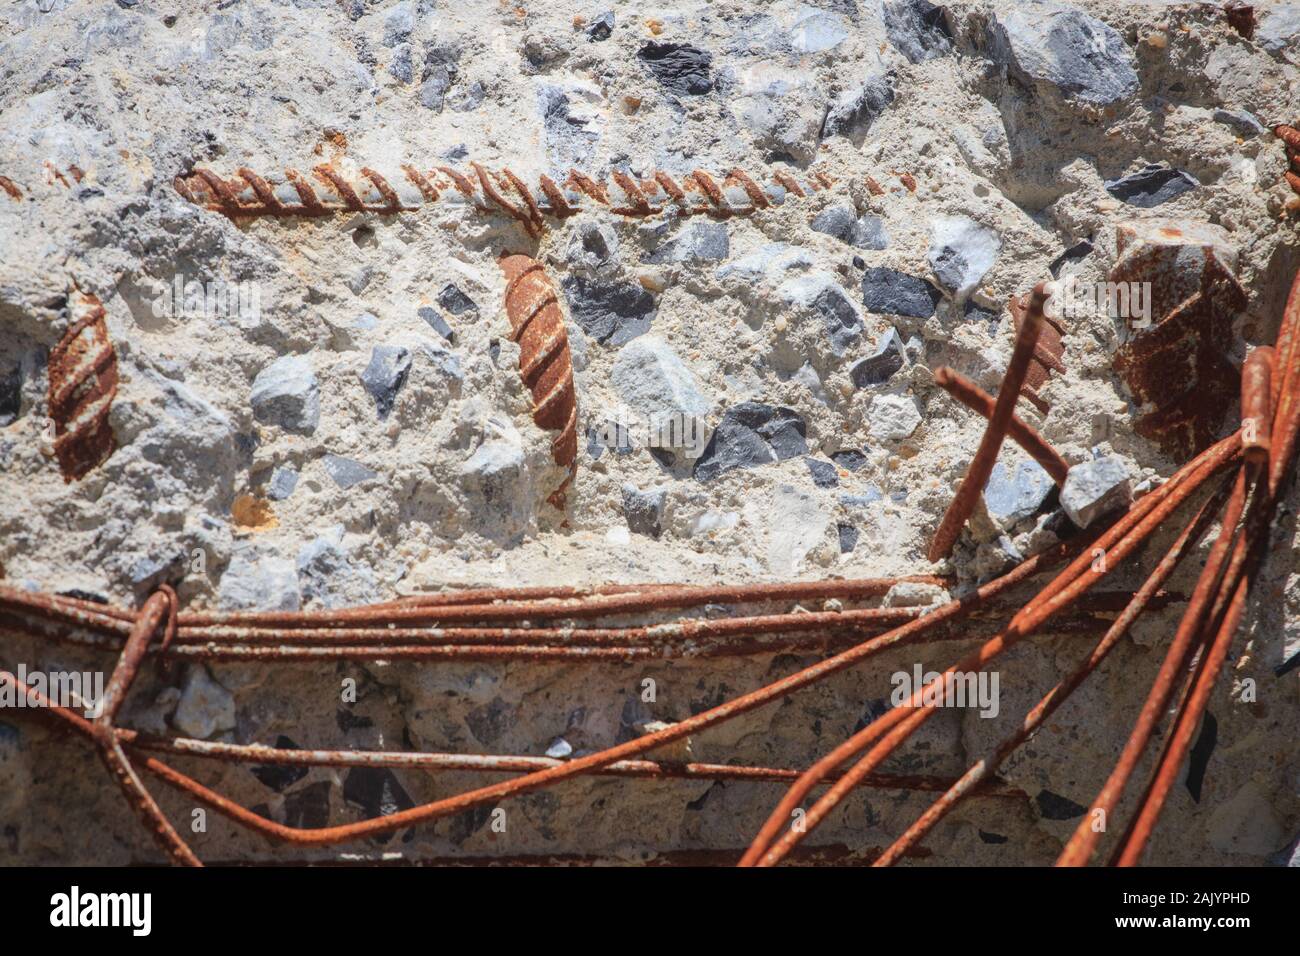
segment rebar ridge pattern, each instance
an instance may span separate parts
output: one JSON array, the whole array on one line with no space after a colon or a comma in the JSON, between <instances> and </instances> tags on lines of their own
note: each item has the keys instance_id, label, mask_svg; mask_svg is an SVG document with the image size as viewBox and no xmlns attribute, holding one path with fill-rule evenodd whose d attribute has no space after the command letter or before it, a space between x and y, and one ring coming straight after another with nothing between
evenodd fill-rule
<instances>
[{"instance_id":1,"label":"rebar ridge pattern","mask_svg":"<svg viewBox=\"0 0 1300 956\"><path fill-rule=\"evenodd\" d=\"M470 174L443 165L423 172L410 164L386 175L368 166L351 176L326 163L313 168L309 177L290 167L281 174L264 176L245 166L240 168L228 179L205 167L174 178L174 187L184 199L230 217L313 217L362 212L391 215L436 203L468 205L483 214L503 214L519 222L531 237L544 231L546 218L562 220L588 208L627 217L643 218L671 211L682 216L704 215L720 219L748 215L784 203L788 196L801 197L830 188L834 183L826 173L812 172L800 177L778 170L764 186L738 167L718 177L700 169L678 179L660 171L641 179L616 170L603 182L575 169L561 184L543 173L532 190L507 167L495 173L474 162Z\"/></svg>"},{"instance_id":2,"label":"rebar ridge pattern","mask_svg":"<svg viewBox=\"0 0 1300 956\"><path fill-rule=\"evenodd\" d=\"M115 448L115 438L108 417L118 384L117 357L107 331L105 309L97 297L74 287L67 298L71 325L49 354L47 403L54 430L54 451L66 483L79 479L108 458Z\"/></svg>"},{"instance_id":3,"label":"rebar ridge pattern","mask_svg":"<svg viewBox=\"0 0 1300 956\"><path fill-rule=\"evenodd\" d=\"M577 410L572 361L564 317L554 286L540 262L526 255L503 255L499 263L506 279L505 307L512 331L511 338L520 345L520 375L533 396L535 424L541 429L560 432L552 441L552 457L565 471L565 478L548 499L560 510L564 509L566 491L574 476L577 448Z\"/></svg>"}]
</instances>

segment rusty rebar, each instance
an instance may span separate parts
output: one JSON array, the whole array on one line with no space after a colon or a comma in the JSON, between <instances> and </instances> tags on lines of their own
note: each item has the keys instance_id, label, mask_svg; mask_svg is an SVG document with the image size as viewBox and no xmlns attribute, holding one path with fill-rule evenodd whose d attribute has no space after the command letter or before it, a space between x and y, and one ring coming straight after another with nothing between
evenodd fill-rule
<instances>
[{"instance_id":1,"label":"rusty rebar","mask_svg":"<svg viewBox=\"0 0 1300 956\"><path fill-rule=\"evenodd\" d=\"M1248 487L1246 469L1238 469L1237 478L1222 519L1220 534L1211 550L1164 660L1128 740L1115 767L1057 860L1057 866L1086 865L1102 835L1091 825L1098 809L1109 819L1113 813L1164 711L1179 673L1192 653L1206 613L1211 607L1244 507Z\"/></svg>"},{"instance_id":2,"label":"rusty rebar","mask_svg":"<svg viewBox=\"0 0 1300 956\"><path fill-rule=\"evenodd\" d=\"M989 755L976 761L959 780L926 810L880 857L873 866L890 866L895 864L962 800L983 785L1016 749L1033 735L1042 725L1100 665L1147 607L1164 583L1196 545L1220 510L1231 487L1231 480L1223 483L1186 526L1149 577L1142 584L1124 609L1092 651L1067 678L1053 686L1026 715L1017 729L997 744Z\"/></svg>"},{"instance_id":3,"label":"rusty rebar","mask_svg":"<svg viewBox=\"0 0 1300 956\"><path fill-rule=\"evenodd\" d=\"M1001 385L994 409L975 455L936 532L927 556L933 562L941 560L950 553L965 523L972 513L990 475L1014 411L1043 321L1043 311L1047 296L1045 283L1040 283L1032 291L1028 310L1016 338L1014 349Z\"/></svg>"},{"instance_id":4,"label":"rusty rebar","mask_svg":"<svg viewBox=\"0 0 1300 956\"><path fill-rule=\"evenodd\" d=\"M1068 464L1035 429L1013 412L1009 420L1007 434L1036 462L1042 467L1059 487L1063 485L1069 468ZM987 419L991 419L996 407L995 399L968 378L949 367L943 366L934 371L934 381L956 400Z\"/></svg>"},{"instance_id":5,"label":"rusty rebar","mask_svg":"<svg viewBox=\"0 0 1300 956\"><path fill-rule=\"evenodd\" d=\"M1124 516L1098 538L1091 550L1079 555L1012 619L1003 631L940 675L943 680L956 671L979 671L1002 652L1030 634L1110 572L1211 475L1231 463L1239 452L1239 437L1234 435L1216 444L1135 505ZM924 688L917 688L909 702L883 715L813 765L773 811L752 844L741 865L774 865L827 815L851 789L851 782L871 772L933 713L933 708L923 703ZM824 775L879 739L883 738L802 817L802 827L780 833L806 794ZM1099 565L1094 557L1099 550L1105 559Z\"/></svg>"},{"instance_id":6,"label":"rusty rebar","mask_svg":"<svg viewBox=\"0 0 1300 956\"><path fill-rule=\"evenodd\" d=\"M552 440L553 461L564 470L564 478L547 499L558 509L564 511L566 491L575 476L577 447L577 405L572 361L564 315L553 283L540 262L526 255L502 255L499 265L506 279L504 302L511 329L511 339L520 346L520 375L533 398L534 422L540 429L559 432ZM539 229L532 215L537 206L530 204L528 214L520 213L524 221ZM489 181L482 166L475 166L486 191Z\"/></svg>"},{"instance_id":7,"label":"rusty rebar","mask_svg":"<svg viewBox=\"0 0 1300 956\"><path fill-rule=\"evenodd\" d=\"M68 296L69 328L49 352L47 400L48 413L54 424L54 451L65 483L80 479L110 456L116 447L116 440L109 422L109 413L118 388L117 355L108 334L105 309L97 297L74 286Z\"/></svg>"},{"instance_id":8,"label":"rusty rebar","mask_svg":"<svg viewBox=\"0 0 1300 956\"><path fill-rule=\"evenodd\" d=\"M704 215L720 219L750 215L784 202L788 195L799 197L831 188L832 180L818 171L798 177L782 170L773 174L773 183L764 187L743 170L733 169L718 183L710 174L698 169L678 181L661 170L639 180L619 171L602 183L574 168L562 186L546 175L539 176L536 195L508 166L495 173L474 162L472 177L444 165L424 172L409 163L386 173L362 166L356 174L346 173L330 163L313 167L310 178L291 168L280 175L261 175L243 166L229 180L204 167L173 179L174 189L188 201L236 220L245 217L314 217L352 213L398 214L436 203L468 205L481 214L501 213L518 222L533 239L545 228L545 218L563 219L585 209L599 209L635 219L671 212L681 216Z\"/></svg>"},{"instance_id":9,"label":"rusty rebar","mask_svg":"<svg viewBox=\"0 0 1300 956\"><path fill-rule=\"evenodd\" d=\"M117 781L130 805L159 845L175 863L190 866L201 866L200 861L172 826L139 778L116 736L114 720L136 675L158 625L170 617L169 606L175 598L175 593L169 590L154 593L144 604L97 708L98 713L90 728L90 734L98 746L103 760L111 776Z\"/></svg>"},{"instance_id":10,"label":"rusty rebar","mask_svg":"<svg viewBox=\"0 0 1300 956\"><path fill-rule=\"evenodd\" d=\"M1267 463L1271 447L1272 413L1271 405L1272 393L1271 379L1275 352L1270 346L1253 349L1243 365L1242 385L1241 416L1243 431L1243 450L1246 460L1262 465Z\"/></svg>"}]
</instances>

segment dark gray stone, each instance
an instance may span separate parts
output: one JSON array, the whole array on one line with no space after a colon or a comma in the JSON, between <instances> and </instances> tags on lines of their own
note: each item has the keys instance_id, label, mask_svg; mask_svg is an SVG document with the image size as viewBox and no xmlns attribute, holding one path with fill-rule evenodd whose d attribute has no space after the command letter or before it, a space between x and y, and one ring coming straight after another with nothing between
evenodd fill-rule
<instances>
[{"instance_id":1,"label":"dark gray stone","mask_svg":"<svg viewBox=\"0 0 1300 956\"><path fill-rule=\"evenodd\" d=\"M1217 122L1231 126L1244 136L1248 138L1264 134L1269 130L1250 112L1243 110L1234 111L1220 108L1215 110L1212 118Z\"/></svg>"},{"instance_id":2,"label":"dark gray stone","mask_svg":"<svg viewBox=\"0 0 1300 956\"><path fill-rule=\"evenodd\" d=\"M839 285L831 285L819 292L813 300L813 307L822 318L822 323L826 328L827 338L831 339L831 351L838 355L844 355L844 351L862 336L862 320L858 316L858 311Z\"/></svg>"},{"instance_id":3,"label":"dark gray stone","mask_svg":"<svg viewBox=\"0 0 1300 956\"><path fill-rule=\"evenodd\" d=\"M1097 518L1129 503L1133 499L1128 470L1123 459L1114 454L1072 465L1060 493L1060 505L1073 523L1080 528L1085 528Z\"/></svg>"},{"instance_id":4,"label":"dark gray stone","mask_svg":"<svg viewBox=\"0 0 1300 956\"><path fill-rule=\"evenodd\" d=\"M997 232L965 216L938 218L932 224L932 237L928 255L928 261L938 284L963 302L976 287L995 262L1002 246Z\"/></svg>"},{"instance_id":5,"label":"dark gray stone","mask_svg":"<svg viewBox=\"0 0 1300 956\"><path fill-rule=\"evenodd\" d=\"M952 48L952 37L945 18L943 8L922 0L884 0L881 11L889 42L912 62L916 63L946 55Z\"/></svg>"},{"instance_id":6,"label":"dark gray stone","mask_svg":"<svg viewBox=\"0 0 1300 956\"><path fill-rule=\"evenodd\" d=\"M310 773L310 767L290 765L254 765L249 768L251 773L264 785L278 793L282 793ZM295 750L300 748L292 739L281 734L275 741L274 748L284 750Z\"/></svg>"},{"instance_id":7,"label":"dark gray stone","mask_svg":"<svg viewBox=\"0 0 1300 956\"><path fill-rule=\"evenodd\" d=\"M326 454L323 458L323 463L327 472L339 488L345 490L378 477L378 473L356 461L348 458L332 454Z\"/></svg>"},{"instance_id":8,"label":"dark gray stone","mask_svg":"<svg viewBox=\"0 0 1300 956\"><path fill-rule=\"evenodd\" d=\"M964 321L970 321L985 322L991 324L996 324L1000 317L1000 312L978 305L972 300L967 300L963 305L962 317Z\"/></svg>"},{"instance_id":9,"label":"dark gray stone","mask_svg":"<svg viewBox=\"0 0 1300 956\"><path fill-rule=\"evenodd\" d=\"M790 306L815 313L821 320L834 355L841 356L849 346L856 342L862 335L863 325L857 309L833 276L827 273L815 273L788 280L778 290L778 294Z\"/></svg>"},{"instance_id":10,"label":"dark gray stone","mask_svg":"<svg viewBox=\"0 0 1300 956\"><path fill-rule=\"evenodd\" d=\"M445 66L439 65L428 71L421 83L419 98L421 105L435 112L441 112L445 106L446 93L451 83L450 71Z\"/></svg>"},{"instance_id":11,"label":"dark gray stone","mask_svg":"<svg viewBox=\"0 0 1300 956\"><path fill-rule=\"evenodd\" d=\"M598 270L614 261L619 245L617 234L608 224L592 219L584 217L572 226L571 235L566 247L566 257L571 265L580 266L590 270Z\"/></svg>"},{"instance_id":12,"label":"dark gray stone","mask_svg":"<svg viewBox=\"0 0 1300 956\"><path fill-rule=\"evenodd\" d=\"M246 543L237 547L221 577L218 590L218 607L223 610L297 611L301 603L296 569L292 561L277 554Z\"/></svg>"},{"instance_id":13,"label":"dark gray stone","mask_svg":"<svg viewBox=\"0 0 1300 956\"><path fill-rule=\"evenodd\" d=\"M883 384L905 365L904 345L895 328L891 327L880 338L873 354L854 363L849 370L850 379L855 387L861 388Z\"/></svg>"},{"instance_id":14,"label":"dark gray stone","mask_svg":"<svg viewBox=\"0 0 1300 956\"><path fill-rule=\"evenodd\" d=\"M1044 789L1036 796L1035 801L1043 818L1050 820L1067 820L1079 818L1086 812L1087 808L1051 791Z\"/></svg>"},{"instance_id":15,"label":"dark gray stone","mask_svg":"<svg viewBox=\"0 0 1300 956\"><path fill-rule=\"evenodd\" d=\"M808 468L815 486L821 488L830 488L837 487L839 483L838 475L835 465L829 462L811 457L805 458L805 463Z\"/></svg>"},{"instance_id":16,"label":"dark gray stone","mask_svg":"<svg viewBox=\"0 0 1300 956\"><path fill-rule=\"evenodd\" d=\"M997 461L983 491L985 505L990 515L1006 527L1033 515L1047 503L1055 487L1051 478L1043 468L1034 461L1018 461L1013 469L1009 469L1002 461Z\"/></svg>"},{"instance_id":17,"label":"dark gray stone","mask_svg":"<svg viewBox=\"0 0 1300 956\"><path fill-rule=\"evenodd\" d=\"M830 458L840 468L853 472L861 471L868 463L868 459L861 451L854 449L844 449L831 453Z\"/></svg>"},{"instance_id":18,"label":"dark gray stone","mask_svg":"<svg viewBox=\"0 0 1300 956\"><path fill-rule=\"evenodd\" d=\"M1185 786L1195 802L1200 802L1205 773L1216 746L1218 737L1218 722L1212 713L1207 710L1204 715L1199 735L1189 754Z\"/></svg>"},{"instance_id":19,"label":"dark gray stone","mask_svg":"<svg viewBox=\"0 0 1300 956\"><path fill-rule=\"evenodd\" d=\"M500 739L516 722L519 708L506 702L500 697L495 697L489 702L481 705L468 712L465 719L470 731L480 743L490 746Z\"/></svg>"},{"instance_id":20,"label":"dark gray stone","mask_svg":"<svg viewBox=\"0 0 1300 956\"><path fill-rule=\"evenodd\" d=\"M342 795L345 801L361 809L363 817L368 819L389 816L413 807L414 803L390 768L356 767L349 770L344 778ZM372 838L375 843L382 844L392 839L394 833L384 833Z\"/></svg>"},{"instance_id":21,"label":"dark gray stone","mask_svg":"<svg viewBox=\"0 0 1300 956\"><path fill-rule=\"evenodd\" d=\"M388 73L403 85L410 84L414 78L414 68L412 60L412 53L409 44L403 44L397 48L388 68Z\"/></svg>"},{"instance_id":22,"label":"dark gray stone","mask_svg":"<svg viewBox=\"0 0 1300 956\"><path fill-rule=\"evenodd\" d=\"M185 553L179 552L171 554L149 554L140 557L131 562L128 573L134 593L146 594L156 590L159 585L165 583L176 585L184 575L187 568Z\"/></svg>"},{"instance_id":23,"label":"dark gray stone","mask_svg":"<svg viewBox=\"0 0 1300 956\"><path fill-rule=\"evenodd\" d=\"M392 7L384 21L382 42L385 46L390 47L407 42L410 38L415 26L415 13L413 4L408 0L404 0Z\"/></svg>"},{"instance_id":24,"label":"dark gray stone","mask_svg":"<svg viewBox=\"0 0 1300 956\"><path fill-rule=\"evenodd\" d=\"M846 243L850 241L856 220L856 213L852 208L843 204L827 208L816 216L811 223L811 228L815 231L832 236Z\"/></svg>"},{"instance_id":25,"label":"dark gray stone","mask_svg":"<svg viewBox=\"0 0 1300 956\"><path fill-rule=\"evenodd\" d=\"M607 449L621 456L633 453L635 448L631 441L631 436L626 428L611 420L589 424L586 434L588 454L597 461Z\"/></svg>"},{"instance_id":26,"label":"dark gray stone","mask_svg":"<svg viewBox=\"0 0 1300 956\"><path fill-rule=\"evenodd\" d=\"M328 536L321 536L300 548L297 557L297 572L302 599L316 602L326 608L342 607L374 601L375 589L372 571L368 565L352 561L341 546L342 531L340 527Z\"/></svg>"},{"instance_id":27,"label":"dark gray stone","mask_svg":"<svg viewBox=\"0 0 1300 956\"><path fill-rule=\"evenodd\" d=\"M887 267L873 267L865 270L862 280L863 304L871 312L917 318L927 318L933 315L942 296L941 292L924 279Z\"/></svg>"},{"instance_id":28,"label":"dark gray stone","mask_svg":"<svg viewBox=\"0 0 1300 956\"><path fill-rule=\"evenodd\" d=\"M1140 171L1126 175L1116 180L1106 180L1104 186L1111 195L1130 205L1145 208L1157 206L1199 186L1199 181L1188 172L1165 165L1149 164Z\"/></svg>"},{"instance_id":29,"label":"dark gray stone","mask_svg":"<svg viewBox=\"0 0 1300 956\"><path fill-rule=\"evenodd\" d=\"M333 785L330 781L317 781L285 795L284 802L284 825L298 829L318 829L328 826L330 818L330 796Z\"/></svg>"},{"instance_id":30,"label":"dark gray stone","mask_svg":"<svg viewBox=\"0 0 1300 956\"><path fill-rule=\"evenodd\" d=\"M718 261L726 259L729 253L729 237L727 228L724 224L693 221L681 228L672 239L644 257L645 262L655 264L674 262Z\"/></svg>"},{"instance_id":31,"label":"dark gray stone","mask_svg":"<svg viewBox=\"0 0 1300 956\"><path fill-rule=\"evenodd\" d=\"M881 217L869 214L864 214L857 219L854 225L851 238L847 241L856 248L878 251L889 247L889 236Z\"/></svg>"},{"instance_id":32,"label":"dark gray stone","mask_svg":"<svg viewBox=\"0 0 1300 956\"><path fill-rule=\"evenodd\" d=\"M299 477L298 472L290 466L283 465L277 467L273 472L267 486L267 497L272 500L284 500L291 496L296 487Z\"/></svg>"},{"instance_id":33,"label":"dark gray stone","mask_svg":"<svg viewBox=\"0 0 1300 956\"><path fill-rule=\"evenodd\" d=\"M449 283L439 292L437 301L445 310L454 316L458 316L470 311L478 310L475 302L458 288L455 284Z\"/></svg>"},{"instance_id":34,"label":"dark gray stone","mask_svg":"<svg viewBox=\"0 0 1300 956\"><path fill-rule=\"evenodd\" d=\"M872 124L895 99L894 87L895 77L891 72L867 78L862 84L842 92L830 106L822 126L822 138L837 135L851 136L868 132Z\"/></svg>"},{"instance_id":35,"label":"dark gray stone","mask_svg":"<svg viewBox=\"0 0 1300 956\"><path fill-rule=\"evenodd\" d=\"M17 419L21 411L23 376L21 366L15 366L8 372L0 376L0 427L9 425Z\"/></svg>"},{"instance_id":36,"label":"dark gray stone","mask_svg":"<svg viewBox=\"0 0 1300 956\"><path fill-rule=\"evenodd\" d=\"M806 454L806 423L794 410L750 401L728 408L704 451L695 464L693 474L697 481L709 482L734 469L751 467Z\"/></svg>"},{"instance_id":37,"label":"dark gray stone","mask_svg":"<svg viewBox=\"0 0 1300 956\"><path fill-rule=\"evenodd\" d=\"M1134 56L1121 35L1104 22L1079 10L1054 3L1014 6L1008 14L996 16L990 23L988 50L991 58L1028 87L1098 107L1114 104L1136 93L1139 87Z\"/></svg>"},{"instance_id":38,"label":"dark gray stone","mask_svg":"<svg viewBox=\"0 0 1300 956\"><path fill-rule=\"evenodd\" d=\"M637 55L661 85L671 92L681 95L700 95L710 92L714 86L710 67L712 54L688 44L662 43L651 41L641 48Z\"/></svg>"},{"instance_id":39,"label":"dark gray stone","mask_svg":"<svg viewBox=\"0 0 1300 956\"><path fill-rule=\"evenodd\" d=\"M320 407L318 386L310 361L302 356L283 356L260 371L252 385L250 400L256 420L263 423L278 425L290 431L307 434L313 433L319 422Z\"/></svg>"},{"instance_id":40,"label":"dark gray stone","mask_svg":"<svg viewBox=\"0 0 1300 956\"><path fill-rule=\"evenodd\" d=\"M850 206L843 204L829 207L812 220L811 225L812 230L832 236L847 244L857 248L876 250L882 250L888 247L888 236L881 218L870 214L864 214L860 218Z\"/></svg>"},{"instance_id":41,"label":"dark gray stone","mask_svg":"<svg viewBox=\"0 0 1300 956\"><path fill-rule=\"evenodd\" d=\"M436 332L447 341L454 344L455 340L455 333L443 317L435 308L425 306L418 309L417 314L422 319Z\"/></svg>"},{"instance_id":42,"label":"dark gray stone","mask_svg":"<svg viewBox=\"0 0 1300 956\"><path fill-rule=\"evenodd\" d=\"M354 295L360 296L366 289L373 278L375 271L373 267L367 266L356 269L347 281L348 288L352 291Z\"/></svg>"},{"instance_id":43,"label":"dark gray stone","mask_svg":"<svg viewBox=\"0 0 1300 956\"><path fill-rule=\"evenodd\" d=\"M467 85L457 87L447 96L447 103L454 112L469 112L480 106L486 97L486 89L481 82L476 81Z\"/></svg>"},{"instance_id":44,"label":"dark gray stone","mask_svg":"<svg viewBox=\"0 0 1300 956\"><path fill-rule=\"evenodd\" d=\"M542 84L537 87L538 108L541 114L548 158L556 172L565 171L570 167L586 168L592 165L595 147L599 139L599 134L583 113L571 113L569 95L563 87L550 84Z\"/></svg>"},{"instance_id":45,"label":"dark gray stone","mask_svg":"<svg viewBox=\"0 0 1300 956\"><path fill-rule=\"evenodd\" d=\"M668 489L658 488L643 492L631 484L623 484L622 489L623 508L629 529L632 533L644 535L656 539L660 538Z\"/></svg>"},{"instance_id":46,"label":"dark gray stone","mask_svg":"<svg viewBox=\"0 0 1300 956\"><path fill-rule=\"evenodd\" d=\"M586 28L586 33L589 42L600 42L606 40L610 37L615 26L615 15L613 11L605 11L593 20Z\"/></svg>"},{"instance_id":47,"label":"dark gray stone","mask_svg":"<svg viewBox=\"0 0 1300 956\"><path fill-rule=\"evenodd\" d=\"M841 553L848 553L853 551L859 538L860 534L859 530L853 525L845 523L839 523L837 526L839 545Z\"/></svg>"},{"instance_id":48,"label":"dark gray stone","mask_svg":"<svg viewBox=\"0 0 1300 956\"><path fill-rule=\"evenodd\" d=\"M588 336L602 343L619 346L648 331L655 316L656 304L655 297L637 282L620 282L592 281L571 273L563 280L562 285L572 318Z\"/></svg>"},{"instance_id":49,"label":"dark gray stone","mask_svg":"<svg viewBox=\"0 0 1300 956\"><path fill-rule=\"evenodd\" d=\"M375 402L379 419L384 421L391 412L401 388L405 385L410 371L412 359L411 352L406 348L394 345L374 346L369 363L361 375L363 385Z\"/></svg>"}]
</instances>

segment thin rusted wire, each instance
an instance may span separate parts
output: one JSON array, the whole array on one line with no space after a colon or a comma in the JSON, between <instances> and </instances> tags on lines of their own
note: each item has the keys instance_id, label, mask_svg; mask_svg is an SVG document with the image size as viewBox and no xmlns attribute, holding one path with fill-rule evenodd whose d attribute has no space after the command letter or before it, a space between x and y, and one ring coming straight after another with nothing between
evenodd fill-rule
<instances>
[{"instance_id":1,"label":"thin rusted wire","mask_svg":"<svg viewBox=\"0 0 1300 956\"><path fill-rule=\"evenodd\" d=\"M1134 594L1130 602L1091 652L1067 678L1057 684L1027 713L1020 726L996 746L988 756L980 759L881 855L873 866L891 866L898 862L958 803L991 777L1008 757L1040 727L1100 665L1150 603L1163 584L1195 546L1219 512L1232 484L1226 480L1184 529L1153 572Z\"/></svg>"},{"instance_id":2,"label":"thin rusted wire","mask_svg":"<svg viewBox=\"0 0 1300 956\"><path fill-rule=\"evenodd\" d=\"M380 818L339 826L306 831L271 823L153 757L143 756L139 764L147 771L196 798L226 816L265 835L299 845L325 845L392 831L531 791L580 774L596 772L618 761L629 759L691 735L797 691L857 663L883 649L918 640L939 625L966 617L981 605L1082 546L1068 543L1033 557L970 595L949 603L878 638L874 638L748 694L641 738L555 766L530 772L523 776ZM60 715L77 725L77 715L69 713Z\"/></svg>"},{"instance_id":3,"label":"thin rusted wire","mask_svg":"<svg viewBox=\"0 0 1300 956\"><path fill-rule=\"evenodd\" d=\"M1014 617L1006 629L942 674L941 681L957 671L978 671L999 654L1034 631L1117 566L1211 475L1229 464L1239 452L1239 437L1231 436L1201 454L1166 483L1134 505L1121 519L1099 537L1091 551L1081 554ZM812 766L773 811L743 859L742 865L775 865L837 805L852 787L844 784L870 773L935 711L923 702L924 688L917 688L908 704L896 708L874 721ZM879 742L799 820L800 826L781 833L812 786L829 772L880 738ZM1099 553L1105 558L1099 563L1094 555Z\"/></svg>"},{"instance_id":4,"label":"thin rusted wire","mask_svg":"<svg viewBox=\"0 0 1300 956\"><path fill-rule=\"evenodd\" d=\"M1069 468L1068 463L1040 436L1038 432L1013 413L1009 420L1007 434L1044 469L1058 486L1063 486ZM996 400L977 386L974 382L947 366L938 368L934 373L934 381L955 399L987 419L992 419L996 406Z\"/></svg>"},{"instance_id":5,"label":"thin rusted wire","mask_svg":"<svg viewBox=\"0 0 1300 956\"><path fill-rule=\"evenodd\" d=\"M1002 381L994 409L978 448L959 487L936 532L928 553L928 559L933 562L948 556L956 542L962 528L972 513L990 475L1016 406L1043 322L1043 316L1047 293L1045 283L1039 283L1031 293L1029 306L1016 338L1012 355Z\"/></svg>"}]
</instances>

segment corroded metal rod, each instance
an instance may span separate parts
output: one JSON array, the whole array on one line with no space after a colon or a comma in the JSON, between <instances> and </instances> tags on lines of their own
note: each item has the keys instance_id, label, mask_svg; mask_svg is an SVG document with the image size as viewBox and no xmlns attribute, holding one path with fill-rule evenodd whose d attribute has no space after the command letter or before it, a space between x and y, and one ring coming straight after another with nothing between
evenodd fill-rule
<instances>
[{"instance_id":1,"label":"corroded metal rod","mask_svg":"<svg viewBox=\"0 0 1300 956\"><path fill-rule=\"evenodd\" d=\"M1008 435L1045 470L1058 486L1063 485L1069 469L1068 463L1029 425L1013 412L1008 425ZM934 372L934 381L955 399L987 419L991 419L996 406L995 399L969 379L945 365Z\"/></svg>"},{"instance_id":2,"label":"corroded metal rod","mask_svg":"<svg viewBox=\"0 0 1300 956\"><path fill-rule=\"evenodd\" d=\"M547 218L563 219L587 209L601 209L621 216L641 218L668 212L686 216L701 214L720 219L748 215L784 203L789 196L800 197L831 188L832 179L818 171L798 177L784 170L773 173L771 183L763 187L741 169L733 169L718 180L699 168L678 180L661 171L641 180L617 171L604 183L574 169L562 185L545 175L539 176L535 193L507 167L494 173L473 162L471 175L443 165L423 172L410 164L384 172L365 166L350 174L329 163L313 167L310 178L294 169L264 176L243 166L229 180L204 167L173 179L174 188L184 199L235 219L243 217L314 217L353 213L397 214L435 203L465 206L484 214L502 214L519 222L531 237L539 236Z\"/></svg>"},{"instance_id":3,"label":"corroded metal rod","mask_svg":"<svg viewBox=\"0 0 1300 956\"><path fill-rule=\"evenodd\" d=\"M1270 346L1253 349L1243 366L1242 384L1241 415L1243 430L1243 449L1246 460L1263 466L1268 462L1271 447L1272 417L1271 401L1272 397L1271 379L1275 352Z\"/></svg>"},{"instance_id":4,"label":"corroded metal rod","mask_svg":"<svg viewBox=\"0 0 1300 956\"><path fill-rule=\"evenodd\" d=\"M980 759L883 853L873 866L890 866L895 864L962 800L983 785L1016 749L1033 735L1042 725L1100 665L1147 607L1164 583L1196 545L1220 510L1231 487L1229 480L1204 504L1184 529L1153 572L1134 594L1131 600L1092 651L1066 679L1056 684L1026 715L1017 729L998 744L988 756Z\"/></svg>"},{"instance_id":5,"label":"corroded metal rod","mask_svg":"<svg viewBox=\"0 0 1300 956\"><path fill-rule=\"evenodd\" d=\"M979 671L1001 653L1038 629L1047 619L1070 604L1123 561L1161 523L1209 477L1235 460L1239 452L1239 439L1235 434L1202 453L1167 482L1133 506L1119 521L1100 536L1092 549L1078 556L995 637L943 673L941 680L958 671ZM916 689L910 702L878 718L812 766L774 810L749 849L741 865L774 866L841 801L850 789L844 784L871 772L935 711L923 702L924 687ZM802 817L803 826L781 834L801 800L824 775L879 739L883 738ZM1099 567L1093 556L1100 550L1106 559Z\"/></svg>"},{"instance_id":6,"label":"corroded metal rod","mask_svg":"<svg viewBox=\"0 0 1300 956\"><path fill-rule=\"evenodd\" d=\"M940 524L928 553L928 559L933 562L941 560L950 553L965 523L973 512L978 498L989 478L1018 400L1042 325L1044 308L1047 298L1046 283L1039 283L1031 294L1028 310L1018 332L1013 352L1001 385L994 409L975 455L969 466L966 474Z\"/></svg>"}]
</instances>

